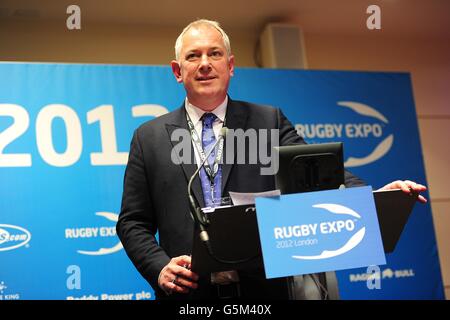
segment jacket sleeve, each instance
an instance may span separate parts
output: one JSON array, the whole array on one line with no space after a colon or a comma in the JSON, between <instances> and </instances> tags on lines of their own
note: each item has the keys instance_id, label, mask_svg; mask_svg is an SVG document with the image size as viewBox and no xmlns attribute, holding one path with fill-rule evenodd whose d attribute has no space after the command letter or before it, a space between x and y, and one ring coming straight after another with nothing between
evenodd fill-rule
<instances>
[{"instance_id":1,"label":"jacket sleeve","mask_svg":"<svg viewBox=\"0 0 450 320\"><path fill-rule=\"evenodd\" d=\"M149 282L153 289L158 290L158 277L161 270L165 265L169 263L170 259L165 252L159 245L156 239L156 219L153 213L151 200L147 178L146 170L152 170L145 163L141 144L139 138L139 129L134 132L131 144L128 162L125 173L121 209L118 221L116 227L117 233L129 258L144 278Z\"/></svg>"},{"instance_id":2,"label":"jacket sleeve","mask_svg":"<svg viewBox=\"0 0 450 320\"><path fill-rule=\"evenodd\" d=\"M280 131L279 136L279 140L280 146L290 145L295 144L306 144L305 140L300 136L297 133L295 129L289 120L288 120L280 109L277 109L278 127ZM364 186L367 184L363 180L349 172L350 171L345 170L345 187L351 187Z\"/></svg>"}]
</instances>

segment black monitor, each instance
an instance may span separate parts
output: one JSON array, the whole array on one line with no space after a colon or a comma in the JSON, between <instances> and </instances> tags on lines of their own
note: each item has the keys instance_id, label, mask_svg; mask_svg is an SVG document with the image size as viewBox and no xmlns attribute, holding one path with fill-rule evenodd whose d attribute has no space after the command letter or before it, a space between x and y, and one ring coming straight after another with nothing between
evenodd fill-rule
<instances>
[{"instance_id":1,"label":"black monitor","mask_svg":"<svg viewBox=\"0 0 450 320\"><path fill-rule=\"evenodd\" d=\"M287 194L325 190L334 189L338 189L341 185L345 183L345 174L343 162L343 143L337 143L307 144L275 147L273 156L278 156L279 162L279 169L276 175L276 188L280 190L281 194ZM338 291L336 279L334 273L317 273L322 288L326 288L325 292L333 293L333 295L338 296ZM297 287L295 284L295 277L288 277L287 280L289 291L289 297L295 300Z\"/></svg>"},{"instance_id":2,"label":"black monitor","mask_svg":"<svg viewBox=\"0 0 450 320\"><path fill-rule=\"evenodd\" d=\"M337 143L305 144L274 147L275 155L279 157L279 169L276 175L276 187L280 190L281 194L286 194L315 191L334 189L339 188L344 182L343 147L343 143L339 142Z\"/></svg>"}]
</instances>

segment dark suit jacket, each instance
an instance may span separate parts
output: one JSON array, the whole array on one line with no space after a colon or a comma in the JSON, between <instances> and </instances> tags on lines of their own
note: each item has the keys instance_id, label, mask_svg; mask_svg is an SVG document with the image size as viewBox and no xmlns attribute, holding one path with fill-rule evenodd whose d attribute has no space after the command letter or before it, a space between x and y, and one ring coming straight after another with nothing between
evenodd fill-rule
<instances>
[{"instance_id":1,"label":"dark suit jacket","mask_svg":"<svg viewBox=\"0 0 450 320\"><path fill-rule=\"evenodd\" d=\"M117 225L117 233L129 257L137 269L155 290L157 297L165 297L158 285L158 277L162 268L174 257L191 253L194 224L189 212L187 192L187 182L197 167L196 163L177 165L171 161L171 152L176 142L171 142L171 133L178 128L188 129L184 104L179 109L143 124L134 133L131 144L128 163L125 174L121 212ZM279 129L279 144L284 145L305 143L288 120L279 109L229 99L226 114L226 126L230 129ZM228 191L245 192L260 192L276 189L274 176L260 174L261 164L225 164L222 168L222 196L226 196ZM261 269L246 275L240 274L241 282L247 278L250 288L256 288L253 293L263 297L278 296L283 289L278 283L278 291L276 281L262 281L264 274ZM193 191L199 203L203 206L203 198L199 179L195 178L193 185ZM364 184L357 178L346 171L346 187ZM202 292L202 280L198 289L194 291ZM159 234L159 244L155 238L157 230Z\"/></svg>"}]
</instances>

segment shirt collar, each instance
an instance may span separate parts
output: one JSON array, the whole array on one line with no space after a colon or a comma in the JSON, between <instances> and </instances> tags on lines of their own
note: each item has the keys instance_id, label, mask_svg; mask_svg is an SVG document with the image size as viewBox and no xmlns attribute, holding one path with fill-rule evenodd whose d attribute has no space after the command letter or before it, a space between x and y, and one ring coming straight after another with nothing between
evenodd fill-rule
<instances>
[{"instance_id":1,"label":"shirt collar","mask_svg":"<svg viewBox=\"0 0 450 320\"><path fill-rule=\"evenodd\" d=\"M206 113L205 111L191 104L186 97L185 102L185 109L194 125L195 126L200 120L204 113ZM209 113L214 113L221 122L224 122L225 118L228 101L228 96L226 96L223 102L220 104L213 110Z\"/></svg>"}]
</instances>

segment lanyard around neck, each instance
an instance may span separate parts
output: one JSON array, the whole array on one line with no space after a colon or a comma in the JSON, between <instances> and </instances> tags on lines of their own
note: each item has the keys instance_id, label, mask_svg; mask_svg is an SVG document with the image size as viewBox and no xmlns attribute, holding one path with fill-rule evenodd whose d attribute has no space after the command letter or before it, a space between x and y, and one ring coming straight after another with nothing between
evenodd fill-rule
<instances>
[{"instance_id":1,"label":"lanyard around neck","mask_svg":"<svg viewBox=\"0 0 450 320\"><path fill-rule=\"evenodd\" d=\"M219 143L218 149L216 155L214 159L213 167L210 166L209 161L205 161L206 155L200 142L201 141L198 135L194 125L187 112L186 111L186 116L191 138L199 154L200 158L200 163L204 163L204 167L210 181L212 184L214 181L214 179L217 174L219 170L219 164L221 161L223 153L223 147L224 142L223 138Z\"/></svg>"}]
</instances>

